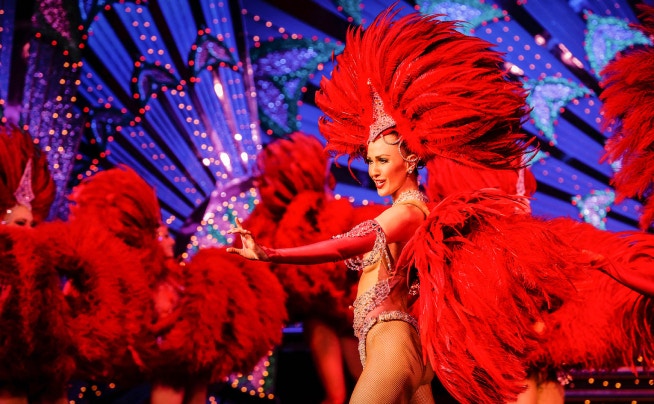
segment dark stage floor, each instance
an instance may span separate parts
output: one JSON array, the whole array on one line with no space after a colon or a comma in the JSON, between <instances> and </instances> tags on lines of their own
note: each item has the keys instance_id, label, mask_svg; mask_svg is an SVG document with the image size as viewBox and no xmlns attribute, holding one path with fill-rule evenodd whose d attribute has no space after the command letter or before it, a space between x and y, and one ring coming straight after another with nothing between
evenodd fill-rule
<instances>
[{"instance_id":1,"label":"dark stage floor","mask_svg":"<svg viewBox=\"0 0 654 404\"><path fill-rule=\"evenodd\" d=\"M254 397L247 392L243 392L227 383L219 383L212 385L206 403L220 404L319 404L324 394L319 381L309 352L300 332L290 332L285 334L284 342L274 354L274 365L271 369L273 377L273 399ZM654 403L654 375L640 375L636 377L629 369L622 369L614 372L599 374L591 372L578 372L573 374L571 383L566 387L566 404L631 404ZM143 385L134 388L122 390L118 387L98 386L94 389L92 385L77 382L70 389L69 404L149 404L149 386ZM434 398L437 404L459 404L447 392L436 379L433 383Z\"/></svg>"}]
</instances>

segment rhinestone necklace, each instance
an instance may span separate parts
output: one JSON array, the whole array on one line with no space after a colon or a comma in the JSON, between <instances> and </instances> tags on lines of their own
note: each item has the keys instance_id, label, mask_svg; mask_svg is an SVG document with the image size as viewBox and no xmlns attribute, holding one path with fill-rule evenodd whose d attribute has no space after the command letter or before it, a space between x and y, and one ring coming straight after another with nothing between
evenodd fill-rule
<instances>
[{"instance_id":1,"label":"rhinestone necklace","mask_svg":"<svg viewBox=\"0 0 654 404\"><path fill-rule=\"evenodd\" d=\"M429 200L427 196L419 190L415 189L414 190L410 190L402 192L394 202L393 200L393 205L409 200L417 200L425 203Z\"/></svg>"}]
</instances>

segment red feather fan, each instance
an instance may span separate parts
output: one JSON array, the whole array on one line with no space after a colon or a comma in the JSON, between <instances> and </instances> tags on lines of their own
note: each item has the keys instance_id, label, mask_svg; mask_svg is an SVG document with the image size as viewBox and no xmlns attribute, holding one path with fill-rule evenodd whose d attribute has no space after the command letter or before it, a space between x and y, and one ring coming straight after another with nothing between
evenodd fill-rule
<instances>
[{"instance_id":1,"label":"red feather fan","mask_svg":"<svg viewBox=\"0 0 654 404\"><path fill-rule=\"evenodd\" d=\"M138 353L147 337L144 333L145 325L152 317L152 301L146 277L143 268L149 257L139 250L130 248L94 221L84 223L74 222L70 223L58 222L45 223L39 227L41 249L63 279L67 280L64 290L70 321L66 326L72 333L75 345L73 354L76 364L76 377L88 380L98 380L129 385L143 379L144 364Z\"/></svg>"},{"instance_id":2,"label":"red feather fan","mask_svg":"<svg viewBox=\"0 0 654 404\"><path fill-rule=\"evenodd\" d=\"M654 295L645 296L610 277L593 271L579 270L569 274L573 280L578 298L568 297L560 309L547 315L554 324L552 333L544 345L549 363L562 367L576 365L599 370L639 365L637 358L641 357L644 363L651 363L654 353L654 338L651 327L654 316ZM614 233L599 230L589 224L562 218L550 221L550 229L595 261L593 267L612 275L629 272L636 272L644 279L649 279L649 287L654 286L654 236L634 231Z\"/></svg>"},{"instance_id":3,"label":"red feather fan","mask_svg":"<svg viewBox=\"0 0 654 404\"><path fill-rule=\"evenodd\" d=\"M190 318L182 320L188 323L179 330L187 330L186 342L192 344L197 351L196 372L211 372L211 380L218 381L235 372L246 373L276 345L281 342L282 330L286 316L284 308L284 293L278 282L266 266L241 265L222 249L208 248L199 251L188 265L188 273L197 279L190 279L184 295L188 299L186 311ZM202 286L200 279L211 283Z\"/></svg>"},{"instance_id":4,"label":"red feather fan","mask_svg":"<svg viewBox=\"0 0 654 404\"><path fill-rule=\"evenodd\" d=\"M241 268L242 262L233 261L220 249L206 249L197 254L188 265L173 264L171 270L178 273L181 299L175 309L174 320L169 329L159 335L157 348L153 353L149 377L158 381L165 381L168 385L181 387L198 380L211 381L220 381L232 372L248 372L268 351L281 342L281 331L286 318L283 289L266 264L260 263Z\"/></svg>"},{"instance_id":5,"label":"red feather fan","mask_svg":"<svg viewBox=\"0 0 654 404\"><path fill-rule=\"evenodd\" d=\"M511 212L518 203L504 194L496 191L482 191L466 194L452 194L432 210L430 216L405 248L400 260L417 268L420 281L419 318L423 349L441 382L460 401L466 403L498 403L515 398L523 389L522 383L526 377L526 359L537 347L542 337L535 326L541 319L540 310L555 304L557 296L571 293L572 285L557 272L548 271L552 258L539 254L529 255L534 245L552 246L557 240L548 238L548 233L527 233L524 221L530 219L528 215L516 215L503 223L499 223L505 212ZM557 246L555 256L561 257L556 264L563 266L577 264L569 257L562 257ZM512 234L500 232L503 224L510 224ZM521 246L513 245L516 240Z\"/></svg>"},{"instance_id":6,"label":"red feather fan","mask_svg":"<svg viewBox=\"0 0 654 404\"><path fill-rule=\"evenodd\" d=\"M529 215L511 214L520 203L502 192L489 190L450 195L433 209L430 216L405 248L400 260L416 267L421 284L418 315L424 352L445 387L459 400L466 403L497 403L513 399L522 391L529 357L544 338L537 325L542 321L541 311L553 308L564 296L572 294L574 290L563 269L575 270L585 264L574 249L563 247L559 239L542 224L540 229L534 229L529 222L534 221ZM533 246L540 246L537 255Z\"/></svg>"}]
</instances>

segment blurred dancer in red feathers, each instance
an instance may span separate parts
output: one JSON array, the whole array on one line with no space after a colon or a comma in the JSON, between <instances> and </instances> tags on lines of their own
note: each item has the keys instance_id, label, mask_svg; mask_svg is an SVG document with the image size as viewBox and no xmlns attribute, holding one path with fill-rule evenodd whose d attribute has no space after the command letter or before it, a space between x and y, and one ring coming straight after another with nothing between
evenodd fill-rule
<instances>
[{"instance_id":1,"label":"blurred dancer in red feathers","mask_svg":"<svg viewBox=\"0 0 654 404\"><path fill-rule=\"evenodd\" d=\"M206 403L208 384L221 381L231 373L240 372L246 373L280 341L285 317L283 290L269 268L256 268L245 271L225 259L226 253L216 248L202 249L187 263L180 264L173 255L173 242L166 226L162 223L159 204L154 189L132 169L122 166L95 174L77 187L71 198L75 204L71 209L75 222L89 224L99 220L130 249L138 251L137 266L130 271L141 278L128 283L141 286L133 294L142 295L145 290L145 300L123 305L135 313L142 313L133 322L137 328L130 337L130 349L133 359L152 386L150 401L154 404L195 403ZM266 294L260 293L261 284L266 286Z\"/></svg>"},{"instance_id":2,"label":"blurred dancer in red feathers","mask_svg":"<svg viewBox=\"0 0 654 404\"><path fill-rule=\"evenodd\" d=\"M351 403L432 403L434 398L429 384L433 376L431 351L424 351L416 320L410 313L410 301L420 291L433 292L433 286L417 279L410 266L401 263L405 247L430 214L426 196L420 191L417 172L420 166L438 155L474 165L496 168L520 168L527 144L525 136L520 133L520 126L527 113L524 89L517 83L511 82L499 68L501 58L486 41L458 33L456 23L439 21L436 17L424 17L414 13L394 21L397 12L391 8L374 20L368 28L349 30L344 51L339 57L331 79L324 79L315 100L326 116L320 122L320 129L327 141L326 149L333 153L365 158L379 195L392 197L393 205L372 220L362 222L350 231L326 241L288 248L261 247L240 223L230 231L241 236L243 247L228 250L253 260L310 265L347 259L351 268L361 272L354 307L354 331L359 340L359 355L364 368L351 397ZM523 387L516 382L525 379L519 374L507 395L520 392Z\"/></svg>"},{"instance_id":3,"label":"blurred dancer in red feathers","mask_svg":"<svg viewBox=\"0 0 654 404\"><path fill-rule=\"evenodd\" d=\"M72 359L66 355L72 344L67 329L63 298L59 288L59 278L48 260L42 255L36 239L37 232L31 228L46 219L55 196L55 184L50 175L46 157L34 143L29 133L0 126L0 226L0 403L55 402L67 402L65 387L73 369Z\"/></svg>"},{"instance_id":4,"label":"blurred dancer in red feathers","mask_svg":"<svg viewBox=\"0 0 654 404\"><path fill-rule=\"evenodd\" d=\"M322 144L313 136L297 132L290 135L288 139L278 139L267 145L258 158L258 169L260 173L257 179L261 200L246 221L246 225L258 239L272 246L285 246L300 245L320 240L332 234L343 232L352 227L354 214L365 214L356 209L345 199L335 199L333 195L334 179L329 170L328 156L324 153ZM311 266L303 266L272 263L272 269L284 287L287 294L286 304L290 323L302 322L304 333L325 393L324 404L343 404L348 398L348 378L356 380L361 372L361 365L357 358L357 346L351 332L352 312L347 308L356 295L357 272L347 271L343 263L328 263Z\"/></svg>"}]
</instances>

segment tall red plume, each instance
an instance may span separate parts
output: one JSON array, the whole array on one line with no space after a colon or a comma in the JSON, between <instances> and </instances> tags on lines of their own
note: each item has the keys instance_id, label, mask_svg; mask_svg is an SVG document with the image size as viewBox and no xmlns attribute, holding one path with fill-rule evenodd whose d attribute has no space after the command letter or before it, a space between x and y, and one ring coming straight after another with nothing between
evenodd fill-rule
<instances>
[{"instance_id":1,"label":"tall red plume","mask_svg":"<svg viewBox=\"0 0 654 404\"><path fill-rule=\"evenodd\" d=\"M644 210L640 218L640 226L643 230L648 228L654 221L654 163L654 93L654 46L644 47L618 57L606 66L602 73L604 78L601 84L604 89L600 97L603 102L604 127L613 129L614 133L605 145L606 154L603 158L613 162L621 161L621 169L612 177L612 182L616 189L618 200L630 197L637 197L644 200ZM654 7L641 6L643 26L639 27L648 35L654 35Z\"/></svg>"},{"instance_id":2,"label":"tall red plume","mask_svg":"<svg viewBox=\"0 0 654 404\"><path fill-rule=\"evenodd\" d=\"M287 205L301 192L310 191L324 193L333 189L336 181L328 170L328 155L323 151L323 146L316 137L300 132L295 132L286 139L278 139L268 144L260 154L257 161L259 172L258 181L262 202L277 220L285 213Z\"/></svg>"}]
</instances>

